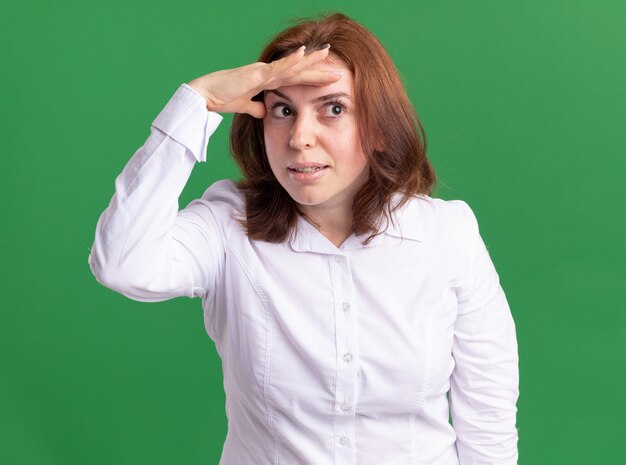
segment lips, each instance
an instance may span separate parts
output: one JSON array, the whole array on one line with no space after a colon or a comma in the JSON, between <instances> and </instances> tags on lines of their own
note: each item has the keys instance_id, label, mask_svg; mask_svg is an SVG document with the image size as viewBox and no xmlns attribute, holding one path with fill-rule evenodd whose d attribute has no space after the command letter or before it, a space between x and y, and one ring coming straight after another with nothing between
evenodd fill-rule
<instances>
[{"instance_id":1,"label":"lips","mask_svg":"<svg viewBox=\"0 0 626 465\"><path fill-rule=\"evenodd\" d=\"M316 166L311 167L293 168L288 168L292 171L294 171L300 173L311 173L316 172L324 168L325 167Z\"/></svg>"},{"instance_id":2,"label":"lips","mask_svg":"<svg viewBox=\"0 0 626 465\"><path fill-rule=\"evenodd\" d=\"M287 166L288 170L301 173L312 173L318 171L327 167L328 166L323 164L317 163L293 163Z\"/></svg>"},{"instance_id":3,"label":"lips","mask_svg":"<svg viewBox=\"0 0 626 465\"><path fill-rule=\"evenodd\" d=\"M287 168L291 178L300 181L313 181L322 176L328 166L323 164L315 163L291 163Z\"/></svg>"}]
</instances>

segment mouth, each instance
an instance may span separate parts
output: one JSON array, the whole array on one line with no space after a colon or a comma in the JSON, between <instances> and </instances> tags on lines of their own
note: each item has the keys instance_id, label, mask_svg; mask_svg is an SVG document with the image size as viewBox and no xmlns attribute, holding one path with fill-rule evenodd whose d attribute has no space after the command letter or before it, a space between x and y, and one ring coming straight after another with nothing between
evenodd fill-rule
<instances>
[{"instance_id":1,"label":"mouth","mask_svg":"<svg viewBox=\"0 0 626 465\"><path fill-rule=\"evenodd\" d=\"M323 176L329 166L317 163L293 163L286 167L292 179L299 182L313 182Z\"/></svg>"},{"instance_id":2,"label":"mouth","mask_svg":"<svg viewBox=\"0 0 626 465\"><path fill-rule=\"evenodd\" d=\"M325 166L308 166L306 167L288 167L288 170L298 173L313 173L321 170L327 167Z\"/></svg>"}]
</instances>

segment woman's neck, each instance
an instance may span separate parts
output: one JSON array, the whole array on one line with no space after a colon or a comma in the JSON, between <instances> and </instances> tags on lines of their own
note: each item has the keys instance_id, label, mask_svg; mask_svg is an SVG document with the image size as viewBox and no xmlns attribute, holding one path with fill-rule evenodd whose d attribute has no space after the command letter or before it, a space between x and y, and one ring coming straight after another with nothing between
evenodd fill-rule
<instances>
[{"instance_id":1,"label":"woman's neck","mask_svg":"<svg viewBox=\"0 0 626 465\"><path fill-rule=\"evenodd\" d=\"M342 211L336 210L323 209L307 206L301 206L301 211L305 214L307 218L319 231L326 238L337 247L340 247L343 243L352 233L352 224L353 218L351 209Z\"/></svg>"}]
</instances>

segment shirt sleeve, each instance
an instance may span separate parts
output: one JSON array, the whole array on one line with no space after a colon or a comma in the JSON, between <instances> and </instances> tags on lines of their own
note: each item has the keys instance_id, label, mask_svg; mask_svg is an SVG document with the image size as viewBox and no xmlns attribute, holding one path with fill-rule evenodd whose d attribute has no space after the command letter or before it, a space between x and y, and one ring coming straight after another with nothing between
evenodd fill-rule
<instances>
[{"instance_id":1,"label":"shirt sleeve","mask_svg":"<svg viewBox=\"0 0 626 465\"><path fill-rule=\"evenodd\" d=\"M479 232L476 218L467 204L463 203L468 226L467 233L470 238L469 253L469 267L466 280L458 292L458 313L454 328L453 356L455 361L455 367L451 377L450 398L451 417L457 437L457 448L460 465L517 465L517 453L516 404L519 395L518 357L515 325L498 276Z\"/></svg>"},{"instance_id":2,"label":"shirt sleeve","mask_svg":"<svg viewBox=\"0 0 626 465\"><path fill-rule=\"evenodd\" d=\"M180 296L203 296L213 279L223 252L218 226L209 214L201 216L178 211L178 199L196 163L205 159L208 140L222 119L219 114L207 111L204 99L186 84L182 84L152 124L149 137L128 162L115 182L115 192L107 209L102 213L97 224L95 239L88 261L93 274L100 283L135 300L146 301L158 301Z\"/></svg>"}]
</instances>

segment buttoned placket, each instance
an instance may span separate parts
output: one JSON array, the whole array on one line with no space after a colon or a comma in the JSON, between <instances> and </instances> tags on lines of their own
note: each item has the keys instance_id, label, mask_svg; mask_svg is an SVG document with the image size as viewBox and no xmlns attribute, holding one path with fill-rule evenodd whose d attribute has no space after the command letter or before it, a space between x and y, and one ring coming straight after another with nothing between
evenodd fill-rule
<instances>
[{"instance_id":1,"label":"buttoned placket","mask_svg":"<svg viewBox=\"0 0 626 465\"><path fill-rule=\"evenodd\" d=\"M356 464L355 416L357 400L358 346L358 330L356 310L354 304L354 297L352 277L349 259L346 255L329 256L329 262L334 295L337 374L335 396L334 426L335 442L335 464Z\"/></svg>"}]
</instances>

